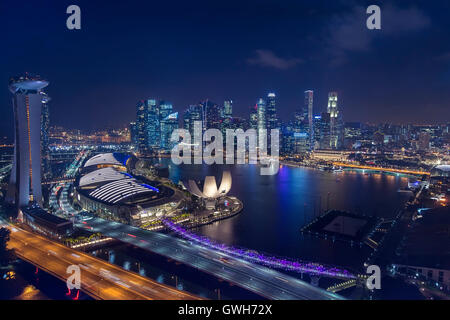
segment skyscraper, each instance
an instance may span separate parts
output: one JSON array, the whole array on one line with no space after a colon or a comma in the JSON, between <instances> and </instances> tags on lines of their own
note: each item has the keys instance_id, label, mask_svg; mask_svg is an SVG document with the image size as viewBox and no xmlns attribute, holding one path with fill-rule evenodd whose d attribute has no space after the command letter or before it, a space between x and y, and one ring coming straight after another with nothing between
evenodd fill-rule
<instances>
[{"instance_id":1,"label":"skyscraper","mask_svg":"<svg viewBox=\"0 0 450 320\"><path fill-rule=\"evenodd\" d=\"M171 130L168 138L167 135L171 127L171 123L172 121L170 117L168 117L172 114L173 110L173 106L171 102L161 100L159 103L159 118L160 134L160 138L159 140L160 144L160 148L163 150L169 150L169 143L168 141L170 140ZM177 122L178 120L178 112L177 114Z\"/></svg>"},{"instance_id":2,"label":"skyscraper","mask_svg":"<svg viewBox=\"0 0 450 320\"><path fill-rule=\"evenodd\" d=\"M42 169L42 175L45 179L50 178L51 174L50 160L49 139L50 118L49 115L49 102L51 99L45 92L41 92L42 101L41 120L41 147Z\"/></svg>"},{"instance_id":3,"label":"skyscraper","mask_svg":"<svg viewBox=\"0 0 450 320\"><path fill-rule=\"evenodd\" d=\"M177 112L169 114L165 119L161 120L161 149L164 151L170 151L173 147L175 143L171 142L171 138L172 132L176 129L178 129L178 112Z\"/></svg>"},{"instance_id":4,"label":"skyscraper","mask_svg":"<svg viewBox=\"0 0 450 320\"><path fill-rule=\"evenodd\" d=\"M342 147L343 139L343 127L342 120L338 106L338 96L337 92L330 92L328 96L328 102L327 111L330 116L330 149L339 149Z\"/></svg>"},{"instance_id":5,"label":"skyscraper","mask_svg":"<svg viewBox=\"0 0 450 320\"><path fill-rule=\"evenodd\" d=\"M250 107L249 125L251 129L253 129L257 130L258 126L258 116L257 105L253 106Z\"/></svg>"},{"instance_id":6,"label":"skyscraper","mask_svg":"<svg viewBox=\"0 0 450 320\"><path fill-rule=\"evenodd\" d=\"M320 149L329 149L331 148L330 141L330 121L331 123L330 117L330 113L326 112L323 112L319 120L319 124L320 128L319 133L320 131L319 143Z\"/></svg>"},{"instance_id":7,"label":"skyscraper","mask_svg":"<svg viewBox=\"0 0 450 320\"><path fill-rule=\"evenodd\" d=\"M194 122L197 121L202 121L203 117L203 113L202 106L200 105L190 105L186 110L183 116L183 125L184 129L188 130L192 137L194 134Z\"/></svg>"},{"instance_id":8,"label":"skyscraper","mask_svg":"<svg viewBox=\"0 0 450 320\"><path fill-rule=\"evenodd\" d=\"M266 101L262 98L260 98L257 103L257 127L258 131L262 130L263 129L267 129L266 110Z\"/></svg>"},{"instance_id":9,"label":"skyscraper","mask_svg":"<svg viewBox=\"0 0 450 320\"><path fill-rule=\"evenodd\" d=\"M160 109L155 99L150 99L146 101L147 105L148 115L147 114L148 119L147 121L148 141L149 147L153 149L158 149L160 146L161 131L160 124Z\"/></svg>"},{"instance_id":10,"label":"skyscraper","mask_svg":"<svg viewBox=\"0 0 450 320\"><path fill-rule=\"evenodd\" d=\"M313 112L313 99L314 93L312 90L309 90L305 91L305 101L304 105L305 117L305 121L307 118L308 124L308 133L310 149L314 149L314 133Z\"/></svg>"},{"instance_id":11,"label":"skyscraper","mask_svg":"<svg viewBox=\"0 0 450 320\"><path fill-rule=\"evenodd\" d=\"M224 101L223 118L231 118L232 116L232 109L233 101L231 100L226 100Z\"/></svg>"},{"instance_id":12,"label":"skyscraper","mask_svg":"<svg viewBox=\"0 0 450 320\"><path fill-rule=\"evenodd\" d=\"M159 103L160 120L162 120L166 118L169 114L171 114L173 110L173 106L171 102L161 100Z\"/></svg>"},{"instance_id":13,"label":"skyscraper","mask_svg":"<svg viewBox=\"0 0 450 320\"><path fill-rule=\"evenodd\" d=\"M137 148L140 153L144 153L148 152L149 148L148 133L148 116L149 112L148 108L148 104L141 100L137 105L136 127L137 141Z\"/></svg>"},{"instance_id":14,"label":"skyscraper","mask_svg":"<svg viewBox=\"0 0 450 320\"><path fill-rule=\"evenodd\" d=\"M138 146L137 129L136 122L131 122L129 123L130 141L131 143L134 148L137 148Z\"/></svg>"},{"instance_id":15,"label":"skyscraper","mask_svg":"<svg viewBox=\"0 0 450 320\"><path fill-rule=\"evenodd\" d=\"M278 120L276 108L276 97L275 93L269 93L267 97L266 118L267 124L267 128L268 130L275 129L279 129L279 125Z\"/></svg>"},{"instance_id":16,"label":"skyscraper","mask_svg":"<svg viewBox=\"0 0 450 320\"><path fill-rule=\"evenodd\" d=\"M14 158L11 173L9 186L6 200L16 205L18 209L29 204L29 202L36 202L42 205L41 172L41 116L43 97L41 90L48 85L48 82L37 77L27 75L10 79L9 84L9 88L13 95L13 103L15 126Z\"/></svg>"},{"instance_id":17,"label":"skyscraper","mask_svg":"<svg viewBox=\"0 0 450 320\"><path fill-rule=\"evenodd\" d=\"M208 100L204 100L206 101L199 103L202 107L203 111L203 130L214 128L215 129L219 129L221 128L222 112L221 107L218 105Z\"/></svg>"}]
</instances>

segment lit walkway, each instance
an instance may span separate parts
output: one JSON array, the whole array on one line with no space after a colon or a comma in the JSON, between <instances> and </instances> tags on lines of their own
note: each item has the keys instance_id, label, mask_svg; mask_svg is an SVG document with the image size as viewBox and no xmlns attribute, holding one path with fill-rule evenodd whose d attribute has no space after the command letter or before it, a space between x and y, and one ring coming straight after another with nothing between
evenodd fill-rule
<instances>
[{"instance_id":1,"label":"lit walkway","mask_svg":"<svg viewBox=\"0 0 450 320\"><path fill-rule=\"evenodd\" d=\"M97 218L93 218L78 225L95 232L100 232L105 235L175 260L230 282L264 297L275 300L303 300L307 299L318 300L326 300L343 299L338 295L313 286L305 282L266 267L251 263L247 261L233 257L224 253L218 252L178 238L164 234L150 231L115 222Z\"/></svg>"}]
</instances>

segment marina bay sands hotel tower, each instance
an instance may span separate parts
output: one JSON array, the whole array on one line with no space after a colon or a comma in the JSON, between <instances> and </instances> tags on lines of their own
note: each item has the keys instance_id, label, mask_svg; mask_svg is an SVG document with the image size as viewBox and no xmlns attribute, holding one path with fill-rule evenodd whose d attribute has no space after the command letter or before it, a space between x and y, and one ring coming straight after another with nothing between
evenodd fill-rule
<instances>
[{"instance_id":1,"label":"marina bay sands hotel tower","mask_svg":"<svg viewBox=\"0 0 450 320\"><path fill-rule=\"evenodd\" d=\"M13 95L14 124L15 132L14 156L9 185L6 200L8 202L15 205L19 211L22 206L26 206L32 201L42 204L41 171L41 143L40 139L41 131L41 107L47 96L41 90L48 85L48 82L37 77L32 77L27 74L24 76L10 79L9 84L9 88Z\"/></svg>"}]
</instances>

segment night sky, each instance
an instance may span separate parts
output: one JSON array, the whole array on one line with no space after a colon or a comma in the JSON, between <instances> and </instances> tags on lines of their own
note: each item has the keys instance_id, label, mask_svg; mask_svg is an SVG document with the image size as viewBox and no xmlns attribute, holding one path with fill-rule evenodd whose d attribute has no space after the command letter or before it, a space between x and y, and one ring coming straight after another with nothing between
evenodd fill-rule
<instances>
[{"instance_id":1,"label":"night sky","mask_svg":"<svg viewBox=\"0 0 450 320\"><path fill-rule=\"evenodd\" d=\"M218 103L227 98L233 98L235 115L248 116L248 106L256 104L256 99L272 91L278 95L278 110L282 119L288 120L303 102L303 92L308 89L315 90L315 114L325 110L328 91L339 91L344 121L412 123L440 123L450 121L450 18L450 2L446 0L420 1L341 1L332 0L288 1L243 0L239 1L103 1L25 0L0 2L1 51L0 88L0 135L12 136L13 119L11 97L7 87L9 77L26 71L40 75L51 82L46 92L51 96L51 123L55 125L84 129L124 126L135 118L135 107L138 100L155 97L173 102L175 110L182 112L190 104L194 104L206 98ZM365 9L370 4L380 4L382 16L382 30L367 30ZM66 7L75 3L81 7L81 30L67 30L66 25Z\"/></svg>"}]
</instances>

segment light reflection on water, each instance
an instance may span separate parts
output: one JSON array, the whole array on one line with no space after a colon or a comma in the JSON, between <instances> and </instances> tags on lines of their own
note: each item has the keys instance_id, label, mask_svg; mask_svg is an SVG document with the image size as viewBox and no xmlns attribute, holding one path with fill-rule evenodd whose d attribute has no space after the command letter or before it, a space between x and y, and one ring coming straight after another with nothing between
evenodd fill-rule
<instances>
[{"instance_id":1,"label":"light reflection on water","mask_svg":"<svg viewBox=\"0 0 450 320\"><path fill-rule=\"evenodd\" d=\"M339 173L326 172L308 168L281 167L278 174L273 176L261 176L259 167L255 165L211 165L184 165L178 166L171 164L169 174L173 181L192 179L201 179L208 175L214 175L220 184L221 171L226 169L231 171L233 181L230 193L244 202L244 210L235 217L198 228L196 232L222 243L249 248L278 255L333 264L356 267L361 266L364 259L371 251L367 248L351 247L346 243L303 236L299 231L302 226L329 209L337 209L365 215L388 218L393 216L410 196L396 191L408 184L408 177L395 174L384 174L366 171L346 171ZM167 165L171 159L162 159L161 162Z\"/></svg>"}]
</instances>

